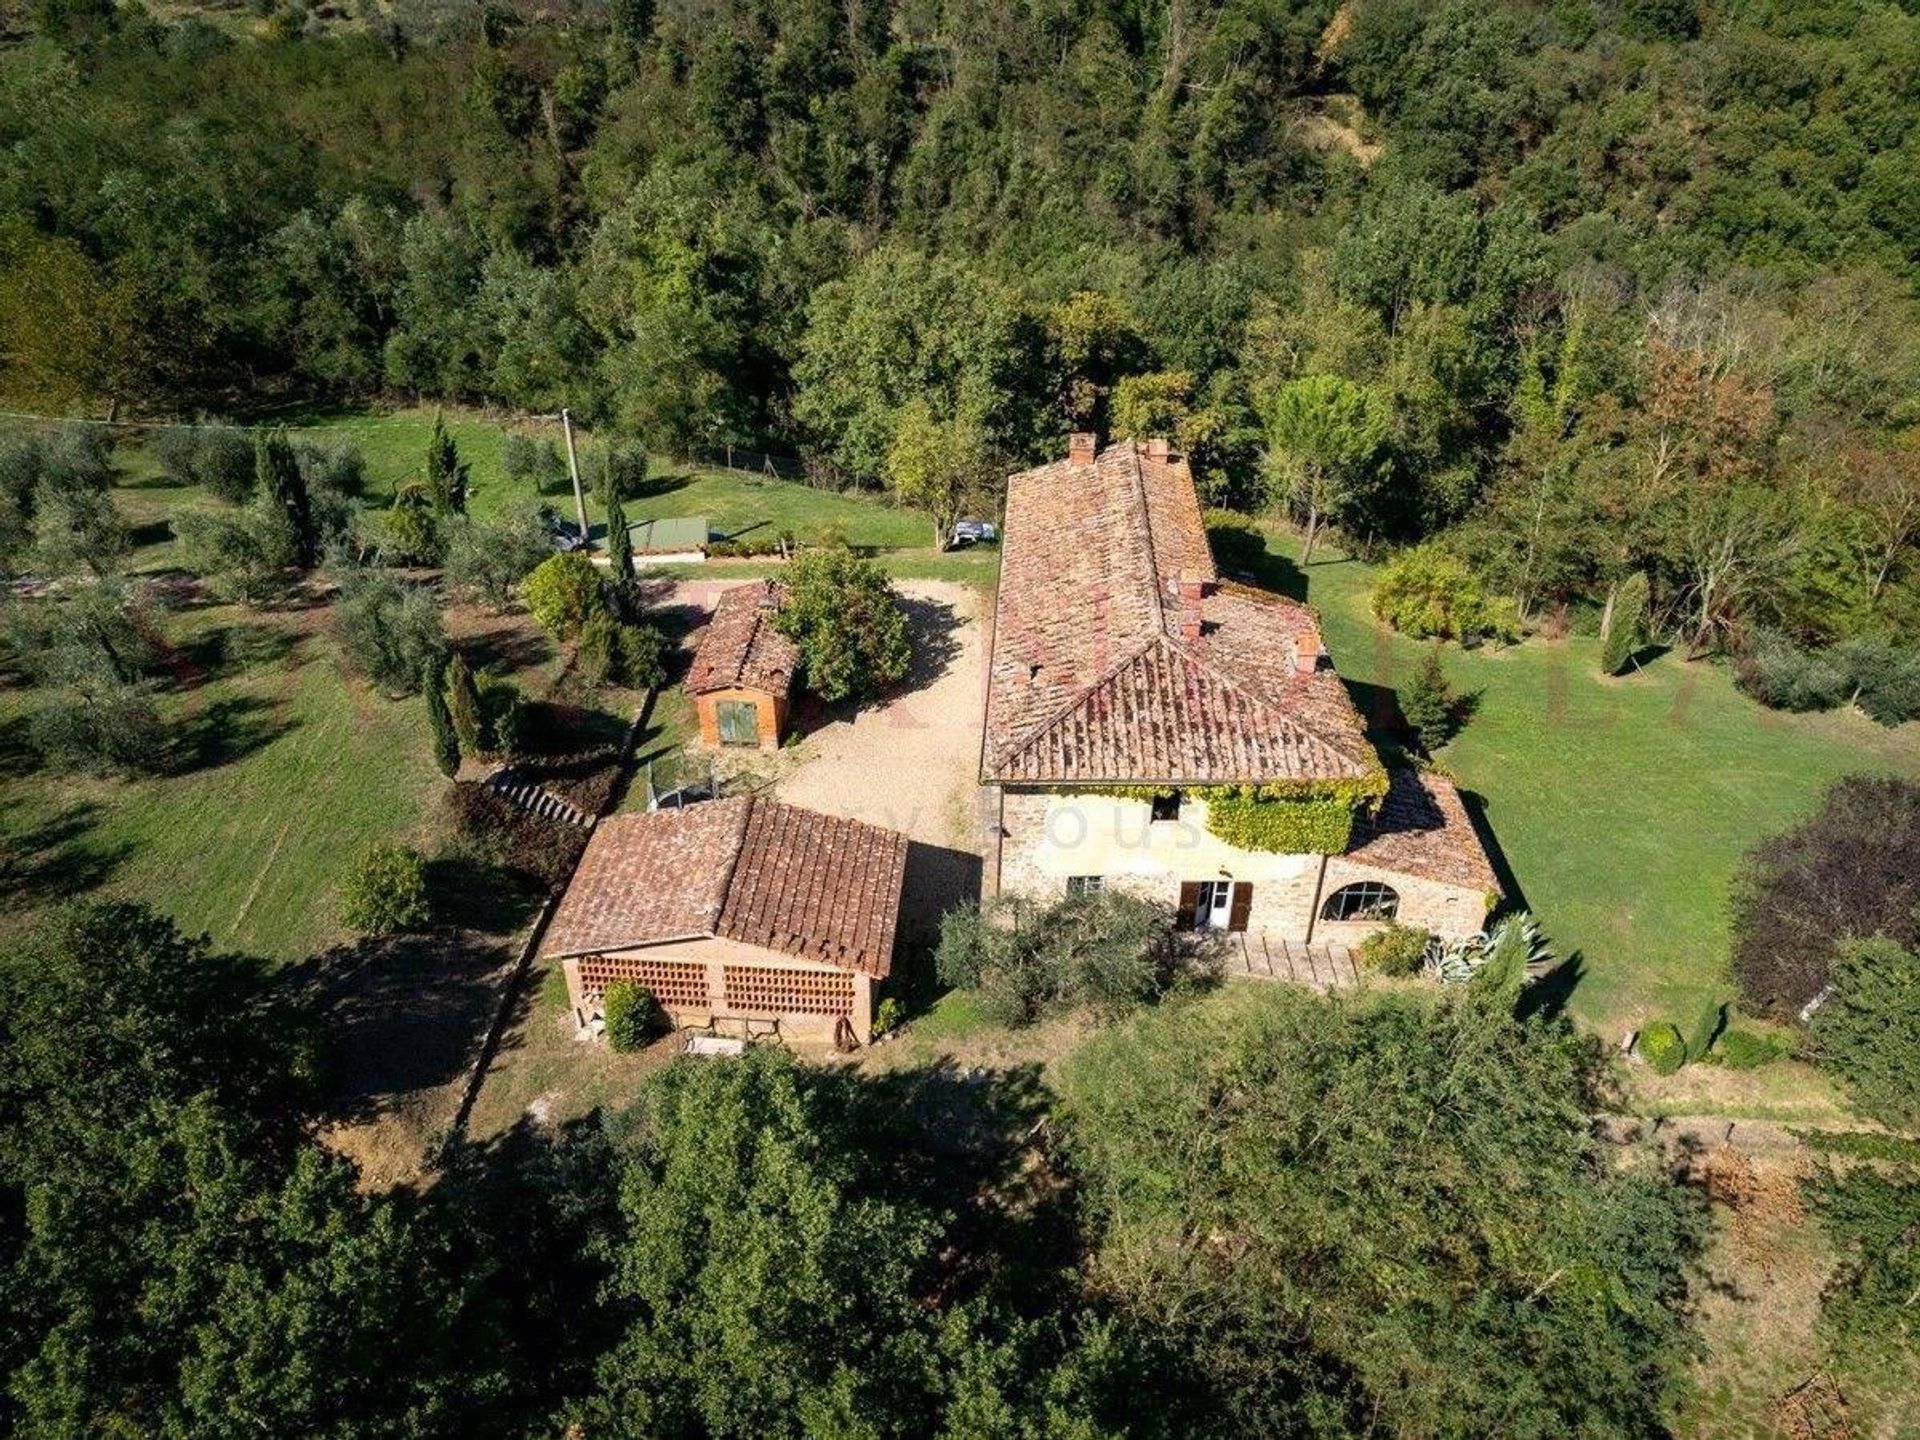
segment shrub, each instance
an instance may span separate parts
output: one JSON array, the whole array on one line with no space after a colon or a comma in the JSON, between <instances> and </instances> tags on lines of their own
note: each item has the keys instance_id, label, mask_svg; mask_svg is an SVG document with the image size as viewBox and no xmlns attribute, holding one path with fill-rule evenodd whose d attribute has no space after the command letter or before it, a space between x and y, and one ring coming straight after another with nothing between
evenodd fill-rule
<instances>
[{"instance_id":1,"label":"shrub","mask_svg":"<svg viewBox=\"0 0 1920 1440\"><path fill-rule=\"evenodd\" d=\"M364 459L358 447L350 442L324 444L301 440L293 445L296 462L311 491L317 495L324 493L345 497L356 497L363 493L366 479Z\"/></svg>"},{"instance_id":2,"label":"shrub","mask_svg":"<svg viewBox=\"0 0 1920 1440\"><path fill-rule=\"evenodd\" d=\"M1403 633L1420 639L1441 638L1465 640L1487 638L1510 641L1518 638L1518 625L1511 602L1486 597L1480 582L1463 561L1431 541L1402 551L1387 565L1376 582L1372 596L1373 614Z\"/></svg>"},{"instance_id":3,"label":"shrub","mask_svg":"<svg viewBox=\"0 0 1920 1440\"><path fill-rule=\"evenodd\" d=\"M475 679L479 705L481 750L485 754L512 758L523 750L524 699L518 687L508 678L482 671Z\"/></svg>"},{"instance_id":4,"label":"shrub","mask_svg":"<svg viewBox=\"0 0 1920 1440\"><path fill-rule=\"evenodd\" d=\"M186 511L173 521L185 567L206 579L211 590L220 599L260 606L285 597L292 587L296 548L282 516L263 507L252 506L236 512Z\"/></svg>"},{"instance_id":5,"label":"shrub","mask_svg":"<svg viewBox=\"0 0 1920 1440\"><path fill-rule=\"evenodd\" d=\"M147 683L118 683L106 680L90 689L59 691L30 714L27 727L27 742L50 769L133 775L154 773L164 766L168 738Z\"/></svg>"},{"instance_id":6,"label":"shrub","mask_svg":"<svg viewBox=\"0 0 1920 1440\"><path fill-rule=\"evenodd\" d=\"M443 546L443 580L452 590L503 612L516 602L521 582L553 553L546 527L537 513L529 508L497 521L477 521L463 516L446 525Z\"/></svg>"},{"instance_id":7,"label":"shrub","mask_svg":"<svg viewBox=\"0 0 1920 1440\"><path fill-rule=\"evenodd\" d=\"M614 684L642 690L657 687L665 681L664 640L654 627L625 624L606 611L592 617L582 629L579 642L579 659L582 678L591 686Z\"/></svg>"},{"instance_id":8,"label":"shrub","mask_svg":"<svg viewBox=\"0 0 1920 1440\"><path fill-rule=\"evenodd\" d=\"M417 850L381 841L367 848L355 861L342 884L342 915L347 927L364 936L380 936L423 929L430 919L430 912L424 862Z\"/></svg>"},{"instance_id":9,"label":"shrub","mask_svg":"<svg viewBox=\"0 0 1920 1440\"><path fill-rule=\"evenodd\" d=\"M773 620L777 629L797 644L808 689L827 702L870 697L906 677L912 654L905 613L885 573L875 563L840 548L805 551L785 567L787 596Z\"/></svg>"},{"instance_id":10,"label":"shrub","mask_svg":"<svg viewBox=\"0 0 1920 1440\"><path fill-rule=\"evenodd\" d=\"M1836 955L1831 972L1831 992L1810 1018L1810 1031L1818 1063L1838 1077L1860 1113L1902 1131L1920 1127L1920 951L1881 936L1845 944Z\"/></svg>"},{"instance_id":11,"label":"shrub","mask_svg":"<svg viewBox=\"0 0 1920 1440\"><path fill-rule=\"evenodd\" d=\"M361 514L358 523L368 547L375 551L384 563L401 564L430 564L439 558L439 532L430 511L417 505L397 503L384 510Z\"/></svg>"},{"instance_id":12,"label":"shrub","mask_svg":"<svg viewBox=\"0 0 1920 1440\"><path fill-rule=\"evenodd\" d=\"M201 485L221 499L236 505L246 502L253 494L256 480L254 444L245 431L224 425L166 426L155 432L149 446L169 477L181 483Z\"/></svg>"},{"instance_id":13,"label":"shrub","mask_svg":"<svg viewBox=\"0 0 1920 1440\"><path fill-rule=\"evenodd\" d=\"M1828 709L1842 702L1851 689L1846 671L1826 655L1803 650L1778 631L1760 629L1747 636L1734 658L1734 674L1738 687L1768 707L1797 712Z\"/></svg>"},{"instance_id":14,"label":"shrub","mask_svg":"<svg viewBox=\"0 0 1920 1440\"><path fill-rule=\"evenodd\" d=\"M1839 1261L1823 1290L1818 1325L1830 1347L1851 1354L1854 1365L1907 1366L1920 1343L1920 1265L1920 1178L1883 1173L1869 1166L1854 1166L1839 1174L1825 1168L1805 1190Z\"/></svg>"},{"instance_id":15,"label":"shrub","mask_svg":"<svg viewBox=\"0 0 1920 1440\"><path fill-rule=\"evenodd\" d=\"M1423 965L1431 937L1430 933L1420 928L1392 923L1370 934L1361 942L1358 953L1361 968L1386 976L1409 976L1419 973Z\"/></svg>"},{"instance_id":16,"label":"shrub","mask_svg":"<svg viewBox=\"0 0 1920 1440\"><path fill-rule=\"evenodd\" d=\"M1170 989L1206 976L1211 957L1185 948L1167 909L1116 891L1069 896L1044 907L1022 898L1004 897L981 907L960 907L943 916L935 968L943 983L977 992L983 1007L999 1024L1024 1025L1055 1011L1085 1005L1108 1017L1155 1000Z\"/></svg>"},{"instance_id":17,"label":"shrub","mask_svg":"<svg viewBox=\"0 0 1920 1440\"><path fill-rule=\"evenodd\" d=\"M1661 1075L1673 1075L1686 1064L1688 1057L1687 1046L1677 1027L1667 1021L1655 1021L1641 1028L1637 1044L1638 1052L1654 1072Z\"/></svg>"},{"instance_id":18,"label":"shrub","mask_svg":"<svg viewBox=\"0 0 1920 1440\"><path fill-rule=\"evenodd\" d=\"M652 993L635 982L623 980L609 984L602 998L602 1010L609 1047L618 1052L627 1053L642 1049L668 1029L668 1017Z\"/></svg>"},{"instance_id":19,"label":"shrub","mask_svg":"<svg viewBox=\"0 0 1920 1440\"><path fill-rule=\"evenodd\" d=\"M1910 858L1920 852L1920 784L1900 779L1854 776L1837 781L1826 793L1818 812L1805 823L1758 845L1742 862L1732 897L1733 969L1748 1009L1789 1022L1824 988L1836 950L1850 939L1882 934L1910 947L1920 942L1920 872Z\"/></svg>"},{"instance_id":20,"label":"shrub","mask_svg":"<svg viewBox=\"0 0 1920 1440\"><path fill-rule=\"evenodd\" d=\"M1898 646L1882 635L1858 638L1834 648L1834 660L1846 673L1859 708L1871 718L1889 727L1920 718L1920 648Z\"/></svg>"},{"instance_id":21,"label":"shrub","mask_svg":"<svg viewBox=\"0 0 1920 1440\"><path fill-rule=\"evenodd\" d=\"M356 578L344 588L334 611L344 649L360 672L380 691L395 698L414 692L427 666L446 653L447 643L439 611L431 593L423 589L404 586L388 576L374 574Z\"/></svg>"},{"instance_id":22,"label":"shrub","mask_svg":"<svg viewBox=\"0 0 1920 1440\"><path fill-rule=\"evenodd\" d=\"M533 615L550 636L564 644L576 643L588 621L608 610L602 577L589 558L577 552L551 554L528 575L523 585L523 597Z\"/></svg>"},{"instance_id":23,"label":"shrub","mask_svg":"<svg viewBox=\"0 0 1920 1440\"><path fill-rule=\"evenodd\" d=\"M1636 571L1626 577L1615 590L1608 608L1603 637L1601 668L1605 675L1619 675L1625 668L1642 641L1649 595L1649 583L1644 573Z\"/></svg>"},{"instance_id":24,"label":"shrub","mask_svg":"<svg viewBox=\"0 0 1920 1440\"><path fill-rule=\"evenodd\" d=\"M1721 1064L1732 1070L1754 1069L1782 1060L1792 1053L1786 1041L1774 1035L1737 1027L1728 1029L1720 1038L1716 1053Z\"/></svg>"}]
</instances>

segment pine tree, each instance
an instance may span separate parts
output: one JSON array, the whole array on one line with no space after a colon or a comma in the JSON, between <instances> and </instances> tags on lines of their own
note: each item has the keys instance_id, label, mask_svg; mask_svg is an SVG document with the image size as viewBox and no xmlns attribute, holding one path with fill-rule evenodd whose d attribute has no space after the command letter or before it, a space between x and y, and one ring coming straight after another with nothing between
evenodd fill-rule
<instances>
[{"instance_id":1,"label":"pine tree","mask_svg":"<svg viewBox=\"0 0 1920 1440\"><path fill-rule=\"evenodd\" d=\"M1604 675L1618 675L1626 668L1642 641L1644 620L1649 597L1649 587L1646 574L1636 571L1620 582L1609 603L1604 627L1601 666Z\"/></svg>"},{"instance_id":2,"label":"pine tree","mask_svg":"<svg viewBox=\"0 0 1920 1440\"><path fill-rule=\"evenodd\" d=\"M318 537L308 489L294 452L284 430L277 429L256 435L255 464L257 487L284 520L295 565L302 570L311 569L318 557Z\"/></svg>"},{"instance_id":3,"label":"pine tree","mask_svg":"<svg viewBox=\"0 0 1920 1440\"><path fill-rule=\"evenodd\" d=\"M615 578L623 596L628 593L637 576L631 548L627 538L627 525L619 489L610 463L604 463L603 468L602 497L607 526L606 540Z\"/></svg>"},{"instance_id":4,"label":"pine tree","mask_svg":"<svg viewBox=\"0 0 1920 1440\"><path fill-rule=\"evenodd\" d=\"M1419 738L1422 747L1429 755L1450 737L1458 700L1444 673L1439 646L1435 645L1429 651L1400 698L1402 713Z\"/></svg>"},{"instance_id":5,"label":"pine tree","mask_svg":"<svg viewBox=\"0 0 1920 1440\"><path fill-rule=\"evenodd\" d=\"M452 723L460 748L464 753L477 754L483 750L484 727L482 706L474 674L463 657L456 652L447 668L446 683L446 699Z\"/></svg>"},{"instance_id":6,"label":"pine tree","mask_svg":"<svg viewBox=\"0 0 1920 1440\"><path fill-rule=\"evenodd\" d=\"M470 466L460 460L455 442L444 426L443 418L437 411L429 441L426 468L427 491L436 517L465 514Z\"/></svg>"},{"instance_id":7,"label":"pine tree","mask_svg":"<svg viewBox=\"0 0 1920 1440\"><path fill-rule=\"evenodd\" d=\"M447 663L438 657L425 664L422 682L432 736L435 762L443 775L451 779L457 775L461 761L461 749L447 700Z\"/></svg>"}]
</instances>

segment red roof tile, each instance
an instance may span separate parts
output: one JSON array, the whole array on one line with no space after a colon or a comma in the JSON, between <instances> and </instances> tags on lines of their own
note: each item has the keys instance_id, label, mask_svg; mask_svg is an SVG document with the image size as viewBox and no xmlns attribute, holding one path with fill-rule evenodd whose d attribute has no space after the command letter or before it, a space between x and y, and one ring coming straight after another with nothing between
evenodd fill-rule
<instances>
[{"instance_id":1,"label":"red roof tile","mask_svg":"<svg viewBox=\"0 0 1920 1440\"><path fill-rule=\"evenodd\" d=\"M785 597L784 587L771 579L742 585L723 592L697 646L685 688L696 695L722 689L746 688L777 696L788 695L798 664L798 648L772 625L772 618Z\"/></svg>"},{"instance_id":2,"label":"red roof tile","mask_svg":"<svg viewBox=\"0 0 1920 1440\"><path fill-rule=\"evenodd\" d=\"M1317 617L1304 604L1243 586L1219 584L1189 466L1183 458L1128 440L1107 448L1091 464L1060 461L1010 477L987 709L983 778L1018 783L1168 782L1194 784L1359 777L1377 764L1357 713L1336 675L1313 666L1321 650Z\"/></svg>"},{"instance_id":3,"label":"red roof tile","mask_svg":"<svg viewBox=\"0 0 1920 1440\"><path fill-rule=\"evenodd\" d=\"M1370 865L1468 888L1490 895L1500 892L1499 882L1453 782L1436 774L1399 770L1391 773L1389 791L1375 816L1360 818L1345 858Z\"/></svg>"},{"instance_id":4,"label":"red roof tile","mask_svg":"<svg viewBox=\"0 0 1920 1440\"><path fill-rule=\"evenodd\" d=\"M784 954L884 977L889 971L908 844L904 834L805 810L763 797L740 797L650 813L615 815L600 822L545 935L540 952L547 958L631 947L705 935L723 936Z\"/></svg>"}]
</instances>

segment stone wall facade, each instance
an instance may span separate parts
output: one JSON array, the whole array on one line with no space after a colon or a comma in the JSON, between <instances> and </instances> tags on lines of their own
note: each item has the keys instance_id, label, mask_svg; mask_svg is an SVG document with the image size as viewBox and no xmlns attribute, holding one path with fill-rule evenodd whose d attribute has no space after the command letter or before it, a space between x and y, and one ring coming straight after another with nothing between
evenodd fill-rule
<instances>
[{"instance_id":1,"label":"stone wall facade","mask_svg":"<svg viewBox=\"0 0 1920 1440\"><path fill-rule=\"evenodd\" d=\"M1247 930L1288 940L1354 944L1380 926L1376 921L1332 921L1318 918L1328 896L1347 884L1371 880L1388 886L1398 895L1397 921L1452 938L1481 930L1492 897L1462 886L1358 863L1348 858L1241 850L1223 843L1206 830L1206 801L1186 797L1177 819L1153 820L1149 802L1085 792L1063 793L1007 787L1000 794L998 863L992 878L998 890L1048 901L1064 894L1072 877L1099 877L1103 884L1173 908L1184 883L1223 880L1251 884Z\"/></svg>"}]
</instances>

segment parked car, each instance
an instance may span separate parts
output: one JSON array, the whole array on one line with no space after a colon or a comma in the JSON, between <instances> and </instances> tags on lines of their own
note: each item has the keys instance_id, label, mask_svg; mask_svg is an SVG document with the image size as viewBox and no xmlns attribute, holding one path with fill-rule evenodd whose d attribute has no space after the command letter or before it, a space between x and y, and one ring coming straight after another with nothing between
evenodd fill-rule
<instances>
[{"instance_id":1,"label":"parked car","mask_svg":"<svg viewBox=\"0 0 1920 1440\"><path fill-rule=\"evenodd\" d=\"M978 518L963 518L956 521L951 530L949 542L950 548L959 548L976 543L996 543L999 537L997 527L992 523Z\"/></svg>"}]
</instances>

